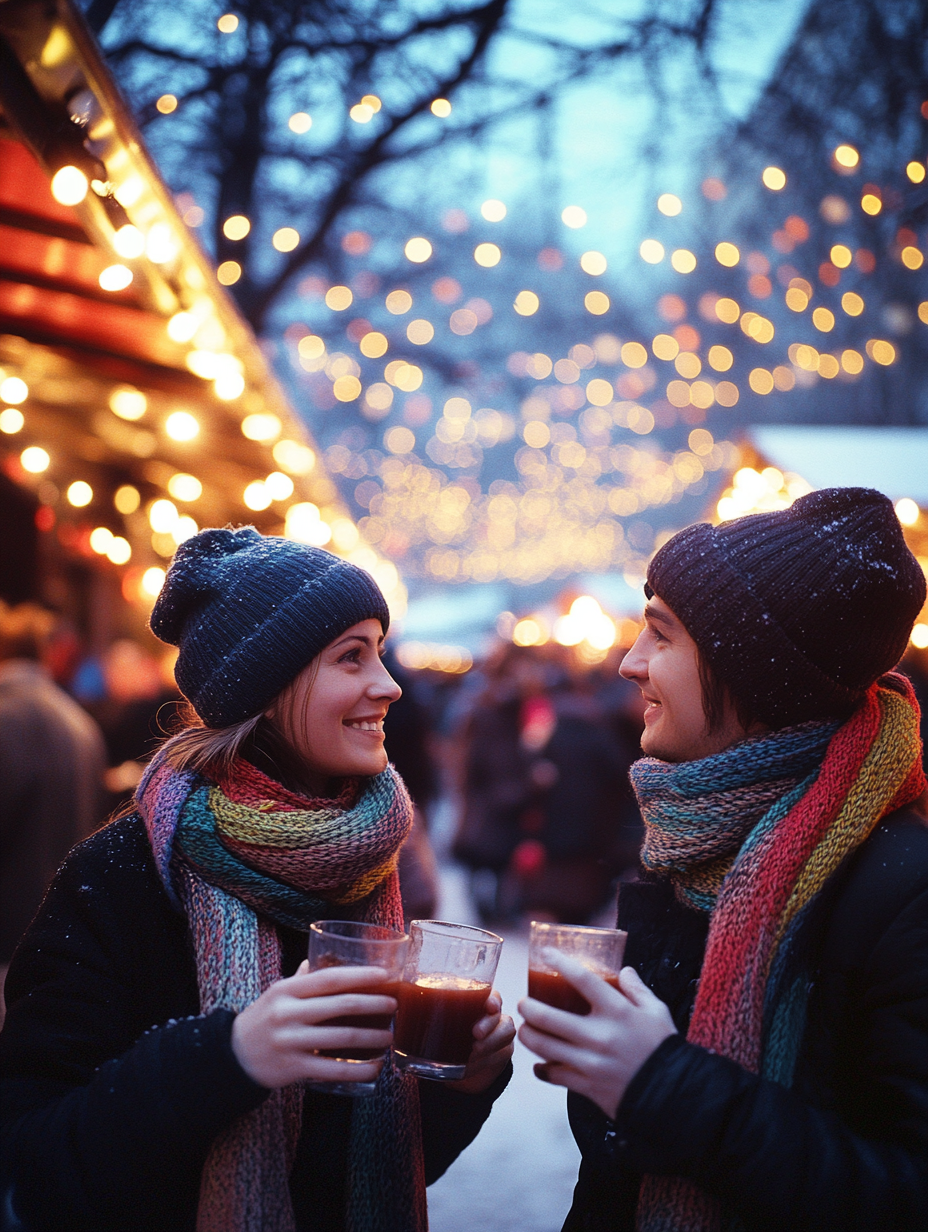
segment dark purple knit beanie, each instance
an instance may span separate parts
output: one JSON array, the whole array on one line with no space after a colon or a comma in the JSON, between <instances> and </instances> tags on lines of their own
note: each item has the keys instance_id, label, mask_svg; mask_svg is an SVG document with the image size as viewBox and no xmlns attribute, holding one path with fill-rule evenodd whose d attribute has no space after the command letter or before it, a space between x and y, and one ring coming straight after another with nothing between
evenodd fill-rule
<instances>
[{"instance_id":1,"label":"dark purple knit beanie","mask_svg":"<svg viewBox=\"0 0 928 1232\"><path fill-rule=\"evenodd\" d=\"M150 619L151 630L162 640L180 648L175 674L179 687L208 726L217 728L237 723L260 713L332 639L363 619L376 618L386 633L390 622L387 604L376 582L366 571L322 549L261 534L251 526L238 529L207 529L185 541L178 549Z\"/></svg>"},{"instance_id":2,"label":"dark purple knit beanie","mask_svg":"<svg viewBox=\"0 0 928 1232\"><path fill-rule=\"evenodd\" d=\"M785 510L744 516L715 526L703 522L683 529L656 552L648 572L648 588L669 606L693 638L708 666L749 714L772 727L838 714L858 701L870 685L899 661L927 593L924 573L905 542L891 500L873 489L833 488L809 493Z\"/></svg>"}]
</instances>

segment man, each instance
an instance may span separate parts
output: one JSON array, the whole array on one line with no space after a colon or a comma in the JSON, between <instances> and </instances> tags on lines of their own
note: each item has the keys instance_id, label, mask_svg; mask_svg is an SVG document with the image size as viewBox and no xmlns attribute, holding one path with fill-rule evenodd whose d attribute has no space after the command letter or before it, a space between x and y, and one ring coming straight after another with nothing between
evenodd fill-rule
<instances>
[{"instance_id":1,"label":"man","mask_svg":"<svg viewBox=\"0 0 928 1232\"><path fill-rule=\"evenodd\" d=\"M592 1011L583 1018L525 999L521 1040L544 1060L535 1072L570 1091L568 1114L584 1160L564 1232L687 1232L723 1228L881 1232L923 1228L928 1188L928 841L917 705L906 678L891 674L925 599L925 580L886 497L866 489L831 489L804 496L788 510L686 528L659 550L649 567L645 629L621 666L646 699L644 757L630 772L645 821L644 881L621 889L618 924L630 934L618 993L568 958L551 954L553 964L588 998Z\"/></svg>"},{"instance_id":2,"label":"man","mask_svg":"<svg viewBox=\"0 0 928 1232\"><path fill-rule=\"evenodd\" d=\"M35 913L56 870L73 845L91 833L103 821L103 774L105 763L103 740L95 723L72 698L58 688L40 660L55 619L50 613L31 603L10 608L0 602L0 994L11 954ZM0 1024L3 1014L0 996Z\"/></svg>"}]
</instances>

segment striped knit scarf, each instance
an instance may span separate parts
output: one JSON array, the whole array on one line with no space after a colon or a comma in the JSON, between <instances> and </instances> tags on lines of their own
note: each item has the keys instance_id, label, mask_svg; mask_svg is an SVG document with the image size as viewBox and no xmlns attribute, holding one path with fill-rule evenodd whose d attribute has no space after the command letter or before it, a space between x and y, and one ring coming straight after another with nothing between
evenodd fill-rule
<instances>
[{"instance_id":1,"label":"striped knit scarf","mask_svg":"<svg viewBox=\"0 0 928 1232\"><path fill-rule=\"evenodd\" d=\"M800 934L822 891L843 860L869 836L882 817L920 797L926 786L921 760L918 705L908 679L895 673L880 678L845 725L807 724L754 738L710 758L677 765L643 758L631 771L646 825L643 860L649 867L668 871L682 900L712 914L688 1040L790 1088L804 1029L810 977L803 964ZM724 1226L720 1203L683 1177L644 1177L637 1212L637 1232L714 1232Z\"/></svg>"},{"instance_id":2,"label":"striped knit scarf","mask_svg":"<svg viewBox=\"0 0 928 1232\"><path fill-rule=\"evenodd\" d=\"M396 864L399 848L411 825L412 807L404 785L391 767L371 779L349 782L337 800L314 800L292 793L241 759L221 782L215 785L192 773L174 770L162 749L152 762L137 792L137 806L147 828L158 870L170 898L189 918L195 951L201 1014L223 1007L240 1012L283 974L277 923L306 932L313 921L336 914L401 929L403 921ZM203 1169L196 1232L295 1232L288 1180L301 1130L302 1089L295 1085L274 1091L258 1108L235 1121L214 1141ZM427 1223L417 1081L385 1065L374 1097L353 1101L348 1176L348 1232L424 1232Z\"/></svg>"}]
</instances>

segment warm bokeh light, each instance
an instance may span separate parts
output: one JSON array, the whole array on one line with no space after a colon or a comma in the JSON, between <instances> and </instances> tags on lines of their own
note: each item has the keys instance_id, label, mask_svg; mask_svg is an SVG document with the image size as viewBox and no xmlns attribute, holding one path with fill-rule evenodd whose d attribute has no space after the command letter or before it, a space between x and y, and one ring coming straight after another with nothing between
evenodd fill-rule
<instances>
[{"instance_id":1,"label":"warm bokeh light","mask_svg":"<svg viewBox=\"0 0 928 1232\"><path fill-rule=\"evenodd\" d=\"M331 540L332 532L328 524L322 520L318 507L311 502L300 502L289 507L285 517L285 533L288 538L315 546L323 547Z\"/></svg>"},{"instance_id":2,"label":"warm bokeh light","mask_svg":"<svg viewBox=\"0 0 928 1232\"><path fill-rule=\"evenodd\" d=\"M474 251L474 259L477 264L485 268L490 268L496 266L499 262L501 258L501 249L495 244L486 242L477 245Z\"/></svg>"},{"instance_id":3,"label":"warm bokeh light","mask_svg":"<svg viewBox=\"0 0 928 1232\"><path fill-rule=\"evenodd\" d=\"M773 191L779 191L783 189L788 181L785 172L781 169L775 166L768 166L763 171L761 177L763 184L769 189Z\"/></svg>"},{"instance_id":4,"label":"warm bokeh light","mask_svg":"<svg viewBox=\"0 0 928 1232\"><path fill-rule=\"evenodd\" d=\"M125 224L115 231L113 235L113 246L118 255L126 259L136 259L145 252L145 237L139 229L131 224Z\"/></svg>"},{"instance_id":5,"label":"warm bokeh light","mask_svg":"<svg viewBox=\"0 0 928 1232\"><path fill-rule=\"evenodd\" d=\"M196 332L199 324L196 317L191 313L180 311L172 316L167 323L167 331L170 338L177 343L184 343L190 341Z\"/></svg>"},{"instance_id":6,"label":"warm bokeh light","mask_svg":"<svg viewBox=\"0 0 928 1232\"><path fill-rule=\"evenodd\" d=\"M715 252L716 259L721 265L731 268L737 266L740 260L740 251L737 246L729 242L721 242L716 245Z\"/></svg>"},{"instance_id":7,"label":"warm bokeh light","mask_svg":"<svg viewBox=\"0 0 928 1232\"><path fill-rule=\"evenodd\" d=\"M697 262L695 255L690 250L682 249L676 249L671 255L671 265L678 273L687 274L692 272L696 268Z\"/></svg>"},{"instance_id":8,"label":"warm bokeh light","mask_svg":"<svg viewBox=\"0 0 928 1232\"><path fill-rule=\"evenodd\" d=\"M426 345L433 339L435 331L433 325L426 319L419 318L411 321L407 324L406 335L408 340L415 345Z\"/></svg>"},{"instance_id":9,"label":"warm bokeh light","mask_svg":"<svg viewBox=\"0 0 928 1232\"><path fill-rule=\"evenodd\" d=\"M151 503L148 509L148 517L151 528L154 532L162 534L171 533L180 516L179 512L172 501L165 499L158 499Z\"/></svg>"},{"instance_id":10,"label":"warm bokeh light","mask_svg":"<svg viewBox=\"0 0 928 1232\"><path fill-rule=\"evenodd\" d=\"M203 489L201 481L191 474L177 472L169 480L167 486L169 494L176 500L191 502L198 500L202 494Z\"/></svg>"},{"instance_id":11,"label":"warm bokeh light","mask_svg":"<svg viewBox=\"0 0 928 1232\"><path fill-rule=\"evenodd\" d=\"M122 264L115 264L105 268L99 275L98 280L100 286L103 290L113 292L122 290L128 287L133 281L133 273L128 267Z\"/></svg>"},{"instance_id":12,"label":"warm bokeh light","mask_svg":"<svg viewBox=\"0 0 928 1232\"><path fill-rule=\"evenodd\" d=\"M646 239L640 245L639 252L642 259L648 263L653 264L658 264L663 260L665 253L664 247L659 241L652 239Z\"/></svg>"},{"instance_id":13,"label":"warm bokeh light","mask_svg":"<svg viewBox=\"0 0 928 1232\"><path fill-rule=\"evenodd\" d=\"M336 285L329 288L325 295L325 302L327 307L334 311L345 311L353 302L354 298L353 293L349 287L341 285Z\"/></svg>"},{"instance_id":14,"label":"warm bokeh light","mask_svg":"<svg viewBox=\"0 0 928 1232\"><path fill-rule=\"evenodd\" d=\"M311 115L305 112L296 112L288 119L288 127L295 133L301 135L309 131L313 123Z\"/></svg>"},{"instance_id":15,"label":"warm bokeh light","mask_svg":"<svg viewBox=\"0 0 928 1232\"><path fill-rule=\"evenodd\" d=\"M444 98L437 98L430 104L430 109L433 115L440 118L446 118L452 113L452 105L450 101Z\"/></svg>"},{"instance_id":16,"label":"warm bokeh light","mask_svg":"<svg viewBox=\"0 0 928 1232\"><path fill-rule=\"evenodd\" d=\"M18 377L11 376L0 381L0 400L17 405L22 403L29 397L29 388L25 381Z\"/></svg>"},{"instance_id":17,"label":"warm bokeh light","mask_svg":"<svg viewBox=\"0 0 928 1232\"><path fill-rule=\"evenodd\" d=\"M125 516L132 514L139 508L141 501L141 496L138 489L132 485L121 485L114 494L113 503L116 510Z\"/></svg>"},{"instance_id":18,"label":"warm bokeh light","mask_svg":"<svg viewBox=\"0 0 928 1232\"><path fill-rule=\"evenodd\" d=\"M918 504L910 498L906 497L899 500L895 503L895 512L900 522L905 526L915 526L919 520L920 512Z\"/></svg>"},{"instance_id":19,"label":"warm bokeh light","mask_svg":"<svg viewBox=\"0 0 928 1232\"><path fill-rule=\"evenodd\" d=\"M228 13L221 16L217 21L217 26L220 32L225 33L231 33L237 30L239 24L239 20L238 16L232 13Z\"/></svg>"},{"instance_id":20,"label":"warm bokeh light","mask_svg":"<svg viewBox=\"0 0 928 1232\"><path fill-rule=\"evenodd\" d=\"M228 260L221 263L218 267L216 273L218 282L224 286L229 286L233 285L239 281L242 275L242 266L236 261L232 260Z\"/></svg>"},{"instance_id":21,"label":"warm bokeh light","mask_svg":"<svg viewBox=\"0 0 928 1232\"><path fill-rule=\"evenodd\" d=\"M265 489L273 501L289 499L294 491L294 483L289 476L281 472L271 472L264 481Z\"/></svg>"},{"instance_id":22,"label":"warm bokeh light","mask_svg":"<svg viewBox=\"0 0 928 1232\"><path fill-rule=\"evenodd\" d=\"M403 315L411 309L413 302L412 296L405 290L396 290L391 292L386 296L385 305L388 311L394 315Z\"/></svg>"},{"instance_id":23,"label":"warm bokeh light","mask_svg":"<svg viewBox=\"0 0 928 1232\"><path fill-rule=\"evenodd\" d=\"M300 244L300 236L298 231L294 227L285 226L275 231L272 237L272 245L278 251L282 253L287 253L293 251Z\"/></svg>"},{"instance_id":24,"label":"warm bokeh light","mask_svg":"<svg viewBox=\"0 0 928 1232\"><path fill-rule=\"evenodd\" d=\"M377 331L370 331L359 342L359 349L366 358L379 358L388 351L388 341L385 335Z\"/></svg>"},{"instance_id":25,"label":"warm bokeh light","mask_svg":"<svg viewBox=\"0 0 928 1232\"><path fill-rule=\"evenodd\" d=\"M87 482L78 480L70 484L66 492L66 498L71 505L78 508L83 508L90 504L93 499L93 489Z\"/></svg>"},{"instance_id":26,"label":"warm bokeh light","mask_svg":"<svg viewBox=\"0 0 928 1232\"><path fill-rule=\"evenodd\" d=\"M860 156L856 148L848 144L841 144L835 150L833 156L834 161L841 169L852 170L856 168L860 161Z\"/></svg>"},{"instance_id":27,"label":"warm bokeh light","mask_svg":"<svg viewBox=\"0 0 928 1232\"><path fill-rule=\"evenodd\" d=\"M906 175L911 182L918 184L923 182L926 177L926 168L924 164L918 161L910 161L906 166Z\"/></svg>"},{"instance_id":28,"label":"warm bokeh light","mask_svg":"<svg viewBox=\"0 0 928 1232\"><path fill-rule=\"evenodd\" d=\"M222 227L223 233L230 241L239 241L245 238L249 233L251 229L251 225L250 221L246 216L240 214L233 215L226 219Z\"/></svg>"},{"instance_id":29,"label":"warm bokeh light","mask_svg":"<svg viewBox=\"0 0 928 1232\"><path fill-rule=\"evenodd\" d=\"M530 447L540 449L545 447L551 439L550 428L546 422L539 420L531 420L523 426L522 433L523 438Z\"/></svg>"},{"instance_id":30,"label":"warm bokeh light","mask_svg":"<svg viewBox=\"0 0 928 1232\"><path fill-rule=\"evenodd\" d=\"M200 426L196 418L190 412L178 411L169 415L165 422L165 431L172 440L179 442L186 442L192 440L199 434Z\"/></svg>"},{"instance_id":31,"label":"warm bokeh light","mask_svg":"<svg viewBox=\"0 0 928 1232\"><path fill-rule=\"evenodd\" d=\"M857 375L863 370L864 364L863 356L857 351L853 349L847 349L842 352L841 359L841 365L844 371L852 375Z\"/></svg>"},{"instance_id":32,"label":"warm bokeh light","mask_svg":"<svg viewBox=\"0 0 928 1232\"><path fill-rule=\"evenodd\" d=\"M732 367L734 359L732 352L726 347L719 345L714 345L709 349L707 358L710 365L714 370L722 372L727 371Z\"/></svg>"},{"instance_id":33,"label":"warm bokeh light","mask_svg":"<svg viewBox=\"0 0 928 1232\"><path fill-rule=\"evenodd\" d=\"M178 101L175 95L168 93L158 97L155 105L157 110L162 114L167 115L172 113L177 109Z\"/></svg>"},{"instance_id":34,"label":"warm bokeh light","mask_svg":"<svg viewBox=\"0 0 928 1232\"><path fill-rule=\"evenodd\" d=\"M538 620L529 617L518 621L515 625L512 632L512 640L515 645L524 647L543 644L547 641L547 633L542 623Z\"/></svg>"},{"instance_id":35,"label":"warm bokeh light","mask_svg":"<svg viewBox=\"0 0 928 1232\"><path fill-rule=\"evenodd\" d=\"M841 244L833 245L830 251L829 256L831 263L841 270L849 267L853 259L853 255L850 249L845 245Z\"/></svg>"},{"instance_id":36,"label":"warm bokeh light","mask_svg":"<svg viewBox=\"0 0 928 1232\"><path fill-rule=\"evenodd\" d=\"M919 622L913 627L910 637L912 645L919 649L924 649L928 648L928 624Z\"/></svg>"},{"instance_id":37,"label":"warm bokeh light","mask_svg":"<svg viewBox=\"0 0 928 1232\"><path fill-rule=\"evenodd\" d=\"M258 512L267 509L272 502L272 497L263 480L257 480L247 485L243 494L243 501L248 509Z\"/></svg>"},{"instance_id":38,"label":"warm bokeh light","mask_svg":"<svg viewBox=\"0 0 928 1232\"><path fill-rule=\"evenodd\" d=\"M842 295L841 302L843 311L848 315L854 317L861 315L864 310L865 304L863 298L855 292L847 292Z\"/></svg>"},{"instance_id":39,"label":"warm bokeh light","mask_svg":"<svg viewBox=\"0 0 928 1232\"><path fill-rule=\"evenodd\" d=\"M347 374L337 378L333 383L332 392L336 399L341 402L351 402L356 400L362 392L362 386L360 380L353 375Z\"/></svg>"},{"instance_id":40,"label":"warm bokeh light","mask_svg":"<svg viewBox=\"0 0 928 1232\"><path fill-rule=\"evenodd\" d=\"M427 239L423 237L411 237L404 246L404 253L408 260L414 263L420 264L425 262L431 257L433 250L431 242Z\"/></svg>"},{"instance_id":41,"label":"warm bokeh light","mask_svg":"<svg viewBox=\"0 0 928 1232\"><path fill-rule=\"evenodd\" d=\"M834 328L835 320L834 314L829 309L822 307L817 307L812 314L812 320L815 328L822 332L829 332Z\"/></svg>"},{"instance_id":42,"label":"warm bokeh light","mask_svg":"<svg viewBox=\"0 0 928 1232\"><path fill-rule=\"evenodd\" d=\"M25 423L25 418L23 414L19 409L12 407L8 407L0 411L0 432L9 435L13 435L21 431Z\"/></svg>"},{"instance_id":43,"label":"warm bokeh light","mask_svg":"<svg viewBox=\"0 0 928 1232\"><path fill-rule=\"evenodd\" d=\"M885 340L871 339L866 344L866 351L872 360L882 366L890 366L897 359L897 353L894 345Z\"/></svg>"},{"instance_id":44,"label":"warm bokeh light","mask_svg":"<svg viewBox=\"0 0 928 1232\"><path fill-rule=\"evenodd\" d=\"M368 104L363 102L353 105L349 110L349 116L352 121L359 124L365 124L371 121L375 113L373 108Z\"/></svg>"},{"instance_id":45,"label":"warm bokeh light","mask_svg":"<svg viewBox=\"0 0 928 1232\"><path fill-rule=\"evenodd\" d=\"M291 474L300 476L308 474L314 469L316 459L314 451L305 445L288 439L284 439L277 442L274 446L272 452L275 462L285 471Z\"/></svg>"},{"instance_id":46,"label":"warm bokeh light","mask_svg":"<svg viewBox=\"0 0 928 1232\"><path fill-rule=\"evenodd\" d=\"M278 416L267 413L255 413L247 416L242 420L241 431L247 439L264 442L277 438L282 430L282 423Z\"/></svg>"},{"instance_id":47,"label":"warm bokeh light","mask_svg":"<svg viewBox=\"0 0 928 1232\"><path fill-rule=\"evenodd\" d=\"M114 389L111 393L109 399L109 407L116 416L128 421L137 421L145 415L148 405L146 395L133 387L124 386Z\"/></svg>"},{"instance_id":48,"label":"warm bokeh light","mask_svg":"<svg viewBox=\"0 0 928 1232\"><path fill-rule=\"evenodd\" d=\"M507 216L507 207L502 201L495 199L488 199L481 204L480 211L482 217L486 220L492 222L500 222Z\"/></svg>"},{"instance_id":49,"label":"warm bokeh light","mask_svg":"<svg viewBox=\"0 0 928 1232\"><path fill-rule=\"evenodd\" d=\"M900 258L903 264L910 270L916 270L921 268L924 262L924 257L920 250L913 246L906 246L901 250Z\"/></svg>"},{"instance_id":50,"label":"warm bokeh light","mask_svg":"<svg viewBox=\"0 0 928 1232\"><path fill-rule=\"evenodd\" d=\"M737 302L730 298L723 297L716 301L714 310L717 317L721 322L728 324L733 324L738 321L741 314L740 307Z\"/></svg>"},{"instance_id":51,"label":"warm bokeh light","mask_svg":"<svg viewBox=\"0 0 928 1232\"><path fill-rule=\"evenodd\" d=\"M72 165L66 165L58 170L52 178L50 187L53 197L61 204L67 206L74 206L82 202L87 195L89 184L87 176L78 168Z\"/></svg>"},{"instance_id":52,"label":"warm bokeh light","mask_svg":"<svg viewBox=\"0 0 928 1232\"><path fill-rule=\"evenodd\" d=\"M140 585L142 592L151 598L156 598L163 587L166 577L165 569L155 566L146 569L141 578Z\"/></svg>"},{"instance_id":53,"label":"warm bokeh light","mask_svg":"<svg viewBox=\"0 0 928 1232\"><path fill-rule=\"evenodd\" d=\"M91 533L89 537L89 543L91 548L96 554L105 555L112 542L114 537L111 531L105 527L97 527Z\"/></svg>"},{"instance_id":54,"label":"warm bokeh light","mask_svg":"<svg viewBox=\"0 0 928 1232\"><path fill-rule=\"evenodd\" d=\"M666 361L671 361L675 359L678 354L680 349L679 344L675 338L671 335L661 333L655 336L652 341L652 350L655 356L660 359Z\"/></svg>"},{"instance_id":55,"label":"warm bokeh light","mask_svg":"<svg viewBox=\"0 0 928 1232\"><path fill-rule=\"evenodd\" d=\"M600 291L589 291L584 298L584 305L587 311L594 315L603 315L609 311L611 304L608 296L604 293Z\"/></svg>"},{"instance_id":56,"label":"warm bokeh light","mask_svg":"<svg viewBox=\"0 0 928 1232\"><path fill-rule=\"evenodd\" d=\"M569 205L562 210L561 219L566 226L572 229L579 229L586 225L587 221L587 216L586 212L582 207L575 205Z\"/></svg>"},{"instance_id":57,"label":"warm bokeh light","mask_svg":"<svg viewBox=\"0 0 928 1232\"><path fill-rule=\"evenodd\" d=\"M582 254L580 258L580 265L584 272L591 275L596 276L603 274L607 268L607 260L603 254L595 250L591 250Z\"/></svg>"},{"instance_id":58,"label":"warm bokeh light","mask_svg":"<svg viewBox=\"0 0 928 1232\"><path fill-rule=\"evenodd\" d=\"M518 293L514 301L513 306L516 313L522 316L529 316L533 315L537 312L540 305L539 297L533 291L523 290Z\"/></svg>"},{"instance_id":59,"label":"warm bokeh light","mask_svg":"<svg viewBox=\"0 0 928 1232\"><path fill-rule=\"evenodd\" d=\"M664 193L659 196L657 200L657 207L660 212L666 216L671 217L679 215L682 210L682 200L677 196L670 193Z\"/></svg>"},{"instance_id":60,"label":"warm bokeh light","mask_svg":"<svg viewBox=\"0 0 928 1232\"><path fill-rule=\"evenodd\" d=\"M404 426L394 426L387 431L384 436L384 444L389 453L396 455L407 455L415 448L416 440L414 433L408 428Z\"/></svg>"},{"instance_id":61,"label":"warm bokeh light","mask_svg":"<svg viewBox=\"0 0 928 1232\"><path fill-rule=\"evenodd\" d=\"M882 211L882 201L880 197L871 192L867 192L862 195L861 200L861 207L864 212L871 216L876 216Z\"/></svg>"}]
</instances>

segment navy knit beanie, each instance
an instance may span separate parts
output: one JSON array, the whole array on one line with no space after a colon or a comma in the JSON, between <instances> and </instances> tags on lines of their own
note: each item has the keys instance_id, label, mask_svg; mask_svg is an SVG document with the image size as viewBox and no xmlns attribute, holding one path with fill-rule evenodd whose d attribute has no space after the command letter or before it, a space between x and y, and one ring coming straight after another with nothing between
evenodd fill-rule
<instances>
[{"instance_id":1,"label":"navy knit beanie","mask_svg":"<svg viewBox=\"0 0 928 1232\"><path fill-rule=\"evenodd\" d=\"M709 667L748 713L773 728L842 713L859 701L868 687L900 660L926 595L926 578L907 545L890 499L873 489L833 488L811 492L783 511L749 515L713 526L703 522L683 529L658 551L649 566L647 593L659 596L683 623Z\"/></svg>"},{"instance_id":2,"label":"navy knit beanie","mask_svg":"<svg viewBox=\"0 0 928 1232\"><path fill-rule=\"evenodd\" d=\"M219 729L259 714L331 640L361 620L376 618L387 632L390 614L380 588L366 571L326 551L278 537L265 537L252 527L205 530L180 544L151 615L150 628L161 640L180 647L175 672L178 686L207 725Z\"/></svg>"}]
</instances>

